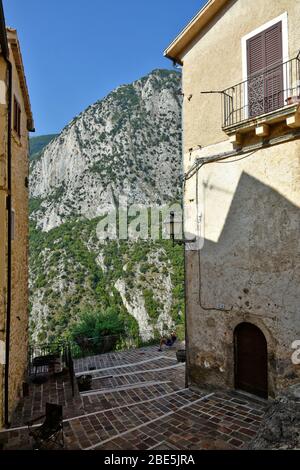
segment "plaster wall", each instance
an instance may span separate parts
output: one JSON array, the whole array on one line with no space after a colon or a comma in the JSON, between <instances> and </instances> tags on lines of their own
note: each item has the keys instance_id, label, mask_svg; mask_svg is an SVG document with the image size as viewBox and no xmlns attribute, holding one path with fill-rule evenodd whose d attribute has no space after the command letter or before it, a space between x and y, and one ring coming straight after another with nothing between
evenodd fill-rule
<instances>
[{"instance_id":1,"label":"plaster wall","mask_svg":"<svg viewBox=\"0 0 300 470\"><path fill-rule=\"evenodd\" d=\"M292 342L300 338L300 314L299 309L300 287L300 245L299 240L300 218L300 139L291 141L240 156L204 165L194 176L187 180L184 193L185 219L185 231L200 236L204 243L200 250L192 244L187 247L186 256L188 359L188 372L190 385L234 388L234 329L239 323L246 321L257 325L265 335L268 345L268 383L270 396L276 396L280 390L300 380L300 366L292 363ZM288 22L288 55L293 58L300 47L300 32L299 27L300 3L293 0L258 1L254 3L247 0L230 0L183 55L183 80L184 104L183 117L184 171L188 172L197 158L206 157L232 150L232 146L222 129L220 96L216 94L206 95L200 91L222 90L243 80L241 38L274 18L287 12ZM291 130L279 123L271 128L270 137L286 134ZM260 143L262 139L252 133L244 138L243 145Z\"/></svg>"},{"instance_id":2,"label":"plaster wall","mask_svg":"<svg viewBox=\"0 0 300 470\"><path fill-rule=\"evenodd\" d=\"M183 90L185 98L183 107L184 145L185 154L191 148L196 148L199 144L203 147L223 141L225 136L221 128L222 124L221 107L221 94L200 94L204 91L224 90L243 81L242 58L242 49L241 38L271 20L287 12L288 20L288 55L287 60L296 56L300 48L300 30L299 26L300 8L300 2L295 0L275 0L271 1L263 0L229 0L224 7L204 29L184 54L182 58L183 64ZM191 100L186 98L192 95Z\"/></svg>"},{"instance_id":3,"label":"plaster wall","mask_svg":"<svg viewBox=\"0 0 300 470\"><path fill-rule=\"evenodd\" d=\"M196 214L191 219L195 222L194 232L203 236L204 244L201 250L187 250L187 313L189 344L189 374L191 383L234 387L234 367L233 334L235 326L244 321L256 324L265 334L268 344L269 366L269 392L272 397L281 389L300 380L300 368L292 363L292 342L300 338L300 315L299 308L300 286L300 244L299 240L300 220L300 141L283 144L248 155L241 160L237 157L222 162L204 165L189 182L189 197L196 196L196 181L198 177L198 191L201 204L202 223L200 229L196 225ZM189 198L185 205L192 204Z\"/></svg>"}]
</instances>

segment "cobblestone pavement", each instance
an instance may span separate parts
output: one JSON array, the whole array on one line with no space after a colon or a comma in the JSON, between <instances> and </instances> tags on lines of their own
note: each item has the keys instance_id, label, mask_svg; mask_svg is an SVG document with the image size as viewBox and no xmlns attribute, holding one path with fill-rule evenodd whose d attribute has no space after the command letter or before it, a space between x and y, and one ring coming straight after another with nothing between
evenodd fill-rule
<instances>
[{"instance_id":1,"label":"cobblestone pavement","mask_svg":"<svg viewBox=\"0 0 300 470\"><path fill-rule=\"evenodd\" d=\"M177 363L174 350L159 352L156 346L135 350L112 353L76 360L75 365L76 376L88 372L93 378L91 391L79 394L76 387L76 395L73 399L68 375L54 377L45 384L39 386L31 384L29 397L23 399L17 408L11 429L0 433L0 441L4 449L28 449L32 446L25 423L28 419L41 415L47 401L64 404L64 436L67 449L125 450L138 449L238 449L245 447L257 432L267 404L262 401L253 399L236 392L220 392L196 391L184 388L184 365Z\"/></svg>"}]
</instances>

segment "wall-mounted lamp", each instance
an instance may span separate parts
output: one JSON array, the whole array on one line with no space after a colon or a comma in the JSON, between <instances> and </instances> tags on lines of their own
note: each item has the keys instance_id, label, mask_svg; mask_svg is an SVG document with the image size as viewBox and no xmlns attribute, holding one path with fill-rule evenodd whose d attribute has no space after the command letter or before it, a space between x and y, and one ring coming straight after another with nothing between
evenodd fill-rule
<instances>
[{"instance_id":1,"label":"wall-mounted lamp","mask_svg":"<svg viewBox=\"0 0 300 470\"><path fill-rule=\"evenodd\" d=\"M183 232L183 222L181 217L176 217L174 211L170 211L170 215L169 219L164 222L165 229L169 236L172 241L173 246L175 246L175 244L182 244L191 243L196 241L196 236L192 239L186 239L182 238Z\"/></svg>"}]
</instances>

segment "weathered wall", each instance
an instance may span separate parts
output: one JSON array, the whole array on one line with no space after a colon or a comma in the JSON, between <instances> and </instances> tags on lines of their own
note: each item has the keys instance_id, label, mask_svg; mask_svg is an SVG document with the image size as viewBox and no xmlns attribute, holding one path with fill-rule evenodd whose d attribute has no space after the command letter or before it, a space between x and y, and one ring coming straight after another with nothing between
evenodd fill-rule
<instances>
[{"instance_id":1,"label":"weathered wall","mask_svg":"<svg viewBox=\"0 0 300 470\"><path fill-rule=\"evenodd\" d=\"M9 410L12 414L20 395L27 365L27 351L28 341L27 337L28 319L28 295L27 291L28 283L27 275L28 267L28 194L24 178L28 176L28 142L27 119L24 107L23 95L20 88L17 71L14 65L12 52L9 59L13 62L13 93L22 107L21 138L12 130L12 207L15 212L14 228L14 239L12 243L12 294L11 317L9 389ZM3 350L6 334L6 320L7 266L7 215L6 206L7 184L7 68L4 60L0 56L0 133L1 137L0 144L0 330L1 352ZM0 428L3 424L4 398L4 374L5 368L4 364L0 364ZM4 358L0 353L1 358L0 362L4 362Z\"/></svg>"},{"instance_id":2,"label":"weathered wall","mask_svg":"<svg viewBox=\"0 0 300 470\"><path fill-rule=\"evenodd\" d=\"M12 208L14 211L14 238L12 242L12 304L10 350L9 393L9 403L10 411L14 411L13 410L21 393L27 364L28 336L28 190L25 185L25 178L28 177L28 142L27 117L24 106L24 102L20 87L16 68L13 65L13 93L21 106L21 114L22 118L21 127L21 135L20 139L14 131L12 133Z\"/></svg>"},{"instance_id":3,"label":"weathered wall","mask_svg":"<svg viewBox=\"0 0 300 470\"><path fill-rule=\"evenodd\" d=\"M299 26L300 8L300 2L295 0L257 0L253 7L253 1L245 0L230 0L227 5L203 31L183 57L183 91L186 97L192 94L191 100L184 99L183 113L185 117L184 122L184 146L185 152L199 145L206 146L224 140L224 134L221 129L221 96L217 94L207 95L200 91L217 90L223 90L242 81L242 61L241 38L263 24L288 11L288 30L289 42L288 46L290 58L295 57L300 48L300 30Z\"/></svg>"},{"instance_id":4,"label":"weathered wall","mask_svg":"<svg viewBox=\"0 0 300 470\"><path fill-rule=\"evenodd\" d=\"M7 130L6 93L6 64L3 58L0 56L0 427L2 422L3 398L4 376L4 358L2 352L3 352L5 341L5 322L6 300L6 228L7 224L6 207L6 170Z\"/></svg>"},{"instance_id":5,"label":"weathered wall","mask_svg":"<svg viewBox=\"0 0 300 470\"><path fill-rule=\"evenodd\" d=\"M187 311L190 352L190 377L193 383L208 383L233 387L233 332L236 325L243 321L248 321L257 325L264 333L268 342L269 364L269 393L274 396L276 390L300 379L300 367L292 364L291 357L293 351L290 344L300 336L299 298L300 294L300 244L299 240L300 220L300 142L296 141L261 150L241 160L236 157L221 163L211 163L204 166L198 173L198 186L205 221L202 225L204 245L201 251L187 251L187 276L188 300ZM196 192L196 175L190 183L190 195Z\"/></svg>"},{"instance_id":6,"label":"weathered wall","mask_svg":"<svg viewBox=\"0 0 300 470\"><path fill-rule=\"evenodd\" d=\"M242 158L232 157L222 162L205 164L186 184L184 198L186 218L185 229L204 238L204 247L199 251L187 251L187 323L189 342L189 379L191 384L234 387L234 352L233 333L236 326L243 321L254 323L263 331L268 343L269 371L269 395L274 396L281 389L300 380L300 367L292 364L292 342L300 337L299 299L300 295L300 245L299 241L300 213L300 139L255 152ZM293 0L257 1L253 11L253 4L247 0L228 1L227 6L203 32L183 58L184 124L184 167L186 172L198 157L204 157L233 149L222 129L220 95L200 95L202 90L221 90L242 81L241 37L283 13L288 11L289 53L292 58L300 46L300 31L298 26L300 3ZM290 131L280 124L271 129L271 137ZM245 138L244 144L259 142L252 134L249 139Z\"/></svg>"}]
</instances>

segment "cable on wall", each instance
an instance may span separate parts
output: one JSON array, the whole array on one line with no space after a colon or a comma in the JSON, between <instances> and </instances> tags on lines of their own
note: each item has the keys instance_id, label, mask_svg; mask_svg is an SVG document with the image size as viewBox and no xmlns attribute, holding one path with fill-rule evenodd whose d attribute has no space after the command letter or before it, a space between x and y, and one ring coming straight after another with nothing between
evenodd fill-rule
<instances>
[{"instance_id":1,"label":"cable on wall","mask_svg":"<svg viewBox=\"0 0 300 470\"><path fill-rule=\"evenodd\" d=\"M196 207L198 236L200 236L199 229L199 172L204 165L208 163L234 163L254 155L259 150L293 140L300 136L300 130L296 130L288 134L270 139L261 143L233 151L226 152L217 154L210 157L198 158L191 168L184 176L183 188L186 188L186 181L196 175ZM198 253L199 286L198 297L199 304L203 310L210 311L232 312L234 305L232 305L230 309L221 308L216 306L207 306L203 304L202 297L202 287L201 264L201 251L199 248ZM241 156L241 158L228 161L226 159L234 156Z\"/></svg>"}]
</instances>

